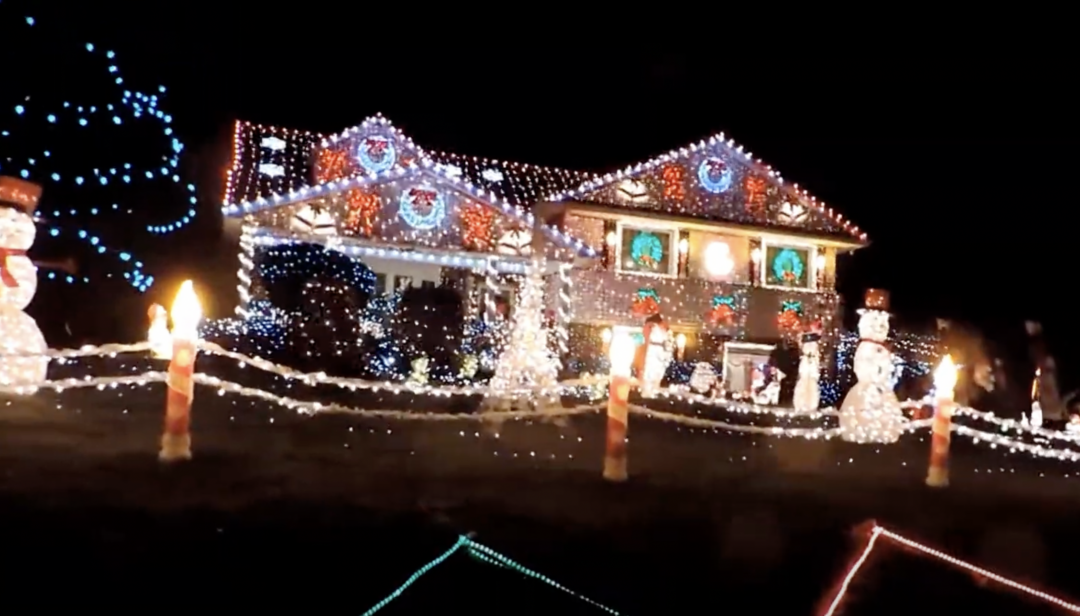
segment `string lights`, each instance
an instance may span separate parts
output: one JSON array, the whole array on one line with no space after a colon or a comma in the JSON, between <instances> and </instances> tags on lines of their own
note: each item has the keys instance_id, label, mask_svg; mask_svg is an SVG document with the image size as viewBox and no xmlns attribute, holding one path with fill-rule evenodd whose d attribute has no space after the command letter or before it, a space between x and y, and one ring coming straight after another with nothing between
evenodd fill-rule
<instances>
[{"instance_id":1,"label":"string lights","mask_svg":"<svg viewBox=\"0 0 1080 616\"><path fill-rule=\"evenodd\" d=\"M992 572L910 539L875 524L870 529L867 541L860 554L853 562L842 578L835 596L826 606L820 616L834 616L844 604L849 587L860 572L868 559L881 540L889 541L898 546L909 549L938 561L1008 588L1073 613L1080 613L1080 606L1050 594Z\"/></svg>"},{"instance_id":2,"label":"string lights","mask_svg":"<svg viewBox=\"0 0 1080 616\"><path fill-rule=\"evenodd\" d=\"M362 616L372 616L382 610L408 590L430 571L447 561L461 550L465 550L470 556L484 563L508 569L520 575L540 582L612 616L619 616L618 612L565 587L554 580L522 565L511 559L465 536L459 536L457 542L449 549L411 574L404 583L383 599L362 614Z\"/></svg>"},{"instance_id":3,"label":"string lights","mask_svg":"<svg viewBox=\"0 0 1080 616\"><path fill-rule=\"evenodd\" d=\"M573 200L597 202L649 210L758 225L764 222L803 229L807 227L818 232L843 234L865 243L867 236L860 229L795 184L787 185L778 173L720 133L701 141L613 173L590 179L573 189L565 191L554 191L545 200L554 201ZM660 197L659 201L641 199L628 203L626 195L635 196L641 191L620 191L620 184L627 179L644 186L647 191ZM683 169L693 169L693 175L705 189L705 195L699 195L685 190L689 174ZM772 209L784 211L789 213L773 220L763 220L757 213ZM796 208L807 210L811 215L804 218L791 215Z\"/></svg>"},{"instance_id":4,"label":"string lights","mask_svg":"<svg viewBox=\"0 0 1080 616\"><path fill-rule=\"evenodd\" d=\"M103 88L88 95L97 97L95 102L64 99L28 93L7 109L0 109L0 149L6 153L0 160L0 172L42 184L54 203L66 203L37 212L37 221L47 223L49 237L67 237L87 242L94 254L114 256L125 270L124 278L136 289L144 292L154 281L127 252L104 246L94 228L131 223L116 221L134 215L150 219L158 212L124 205L135 197L141 204L150 193L159 204L163 191L186 204L184 213L170 222L147 222L146 231L160 236L188 225L196 215L195 185L182 183L178 169L184 146L174 133L172 117L159 105L166 90L163 85L152 92L138 91L129 87L120 69L116 53L88 43L81 47L103 78ZM147 153L138 161L100 161L98 143L131 144L127 149ZM46 279L70 282L89 282L86 276L49 272ZM22 23L36 30L39 22L29 16ZM154 141L160 146L159 154L153 154ZM71 202L82 202L76 208L66 206Z\"/></svg>"}]
</instances>

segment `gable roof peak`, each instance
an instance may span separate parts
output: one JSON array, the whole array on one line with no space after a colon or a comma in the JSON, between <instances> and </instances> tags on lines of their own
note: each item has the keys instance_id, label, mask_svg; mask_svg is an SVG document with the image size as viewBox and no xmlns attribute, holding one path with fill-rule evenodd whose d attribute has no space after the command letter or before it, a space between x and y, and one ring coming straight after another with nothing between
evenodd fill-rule
<instances>
[{"instance_id":1,"label":"gable roof peak","mask_svg":"<svg viewBox=\"0 0 1080 616\"><path fill-rule=\"evenodd\" d=\"M640 173L649 171L665 164L684 160L713 147L720 146L737 156L745 164L767 177L783 190L795 197L806 201L812 209L828 217L848 234L862 242L868 241L867 234L858 227L796 183L787 183L778 171L768 164L756 157L733 139L727 137L724 132L718 132L697 142L674 149L648 160L631 165L623 169L598 176L588 180L572 190L555 193L548 196L548 201L558 201L568 199L579 199L591 192Z\"/></svg>"},{"instance_id":2,"label":"gable roof peak","mask_svg":"<svg viewBox=\"0 0 1080 616\"><path fill-rule=\"evenodd\" d=\"M386 131L409 147L421 154L426 156L426 152L408 136L394 125L388 118L377 112L373 115L367 117L358 125L346 129L338 133L326 137L322 140L321 147L325 148L354 135L374 129Z\"/></svg>"}]
</instances>

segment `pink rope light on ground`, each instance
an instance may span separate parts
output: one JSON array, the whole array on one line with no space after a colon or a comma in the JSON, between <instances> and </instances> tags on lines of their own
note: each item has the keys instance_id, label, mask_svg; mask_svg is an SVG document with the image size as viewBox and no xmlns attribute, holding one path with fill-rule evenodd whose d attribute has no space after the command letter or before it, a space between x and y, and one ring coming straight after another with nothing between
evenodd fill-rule
<instances>
[{"instance_id":1,"label":"pink rope light on ground","mask_svg":"<svg viewBox=\"0 0 1080 616\"><path fill-rule=\"evenodd\" d=\"M878 543L879 539L884 538L904 547L912 549L952 566L969 572L1046 602L1073 613L1080 613L1080 605L1068 601L997 574L883 528L875 523L872 527L867 541L860 554L852 563L843 577L834 596L824 611L820 612L820 616L834 616L843 602L849 587Z\"/></svg>"}]
</instances>

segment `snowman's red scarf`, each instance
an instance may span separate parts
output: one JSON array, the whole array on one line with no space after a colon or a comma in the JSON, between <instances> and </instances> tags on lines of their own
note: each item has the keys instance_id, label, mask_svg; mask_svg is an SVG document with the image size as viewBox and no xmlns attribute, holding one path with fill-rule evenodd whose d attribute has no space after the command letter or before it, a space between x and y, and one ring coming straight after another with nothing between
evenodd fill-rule
<instances>
[{"instance_id":1,"label":"snowman's red scarf","mask_svg":"<svg viewBox=\"0 0 1080 616\"><path fill-rule=\"evenodd\" d=\"M886 343L875 340L863 338L860 338L859 341L860 344L864 343L873 344L880 346L889 351L891 351L890 347Z\"/></svg>"},{"instance_id":2,"label":"snowman's red scarf","mask_svg":"<svg viewBox=\"0 0 1080 616\"><path fill-rule=\"evenodd\" d=\"M27 256L27 250L12 249L0 247L0 283L7 287L19 287L18 283L11 271L8 261L8 257L19 256Z\"/></svg>"}]
</instances>

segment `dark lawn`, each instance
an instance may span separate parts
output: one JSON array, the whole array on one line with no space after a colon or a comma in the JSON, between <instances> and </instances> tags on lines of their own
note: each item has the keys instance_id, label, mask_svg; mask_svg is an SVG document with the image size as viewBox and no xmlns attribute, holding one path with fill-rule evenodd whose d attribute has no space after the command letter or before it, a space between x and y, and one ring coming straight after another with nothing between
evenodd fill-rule
<instances>
[{"instance_id":1,"label":"dark lawn","mask_svg":"<svg viewBox=\"0 0 1080 616\"><path fill-rule=\"evenodd\" d=\"M164 393L159 384L149 389L44 393L0 407L0 548L8 613L36 613L49 607L90 607L122 613L180 614L219 607L328 614L361 614L455 542L458 533L475 532L478 541L623 614L811 613L865 539L851 530L867 518L1009 575L1018 575L1080 597L1073 558L1080 546L1080 479L1062 477L1071 465L972 445L956 436L952 489L934 492L922 484L929 449L923 434L906 437L899 445L880 447L717 433L632 417L629 484L608 485L601 480L603 421L599 414L571 418L565 426L516 420L494 430L467 420L408 422L338 416L301 417L277 407L198 389L194 418L194 461L167 467L156 462ZM932 561L883 545L860 575L846 614L939 613L992 609L1001 614L1022 613L1038 604L975 582ZM591 613L588 605L460 552L419 582L383 614L459 610L471 613Z\"/></svg>"}]
</instances>

